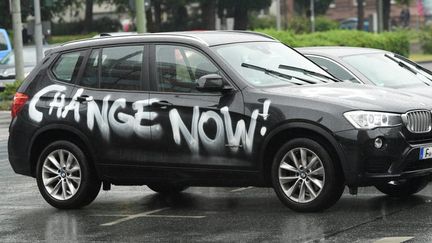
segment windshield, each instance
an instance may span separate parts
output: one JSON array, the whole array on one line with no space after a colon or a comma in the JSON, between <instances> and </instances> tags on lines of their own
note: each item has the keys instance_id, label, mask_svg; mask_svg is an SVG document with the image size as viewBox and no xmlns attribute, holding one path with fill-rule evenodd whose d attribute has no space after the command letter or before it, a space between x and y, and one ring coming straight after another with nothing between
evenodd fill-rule
<instances>
[{"instance_id":1,"label":"windshield","mask_svg":"<svg viewBox=\"0 0 432 243\"><path fill-rule=\"evenodd\" d=\"M376 53L372 54L368 54L348 56L343 58L347 63L354 67L376 85L378 86L395 88L414 85L425 85L424 81L415 74L411 70L399 65L398 63L386 57L384 53Z\"/></svg>"},{"instance_id":2,"label":"windshield","mask_svg":"<svg viewBox=\"0 0 432 243\"><path fill-rule=\"evenodd\" d=\"M0 51L7 50L8 50L8 47L6 37L3 33L0 32Z\"/></svg>"},{"instance_id":3,"label":"windshield","mask_svg":"<svg viewBox=\"0 0 432 243\"><path fill-rule=\"evenodd\" d=\"M309 74L295 70L284 69L280 68L281 65L286 66L296 67L318 73L326 76L330 76L325 71L309 60L290 48L278 42L251 42L247 43L238 43L218 46L211 48L220 56L241 76L249 83L256 86L294 85L287 79L277 75L268 75L268 73L252 68L248 68L245 64L249 64L254 66L276 71L285 74L298 77L302 79L309 80L313 83L323 83L317 77L313 77Z\"/></svg>"},{"instance_id":4,"label":"windshield","mask_svg":"<svg viewBox=\"0 0 432 243\"><path fill-rule=\"evenodd\" d=\"M36 64L36 52L34 48L24 48L23 51L24 64L27 65L31 65L35 66ZM0 60L0 65L11 65L11 66L15 64L15 59L14 52L10 52L10 53Z\"/></svg>"}]
</instances>

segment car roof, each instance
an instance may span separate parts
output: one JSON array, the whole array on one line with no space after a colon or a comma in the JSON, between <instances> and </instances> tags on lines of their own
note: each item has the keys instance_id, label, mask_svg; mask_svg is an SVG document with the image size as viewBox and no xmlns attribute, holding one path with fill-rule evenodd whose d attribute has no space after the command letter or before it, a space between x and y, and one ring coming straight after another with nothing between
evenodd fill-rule
<instances>
[{"instance_id":1,"label":"car roof","mask_svg":"<svg viewBox=\"0 0 432 243\"><path fill-rule=\"evenodd\" d=\"M360 55L386 52L385 50L381 50L377 49L360 47L355 47L333 46L320 46L318 47L310 47L296 48L297 50L303 54L315 54L319 55L319 54L327 56L341 57L355 55Z\"/></svg>"},{"instance_id":2,"label":"car roof","mask_svg":"<svg viewBox=\"0 0 432 243\"><path fill-rule=\"evenodd\" d=\"M87 39L69 42L51 50L51 53L68 50L102 45L123 44L145 42L157 42L161 41L168 42L177 42L209 46L214 46L226 44L247 42L269 41L274 42L278 41L267 35L261 33L245 31L185 31L183 32L168 32L145 34L141 34L121 35Z\"/></svg>"}]
</instances>

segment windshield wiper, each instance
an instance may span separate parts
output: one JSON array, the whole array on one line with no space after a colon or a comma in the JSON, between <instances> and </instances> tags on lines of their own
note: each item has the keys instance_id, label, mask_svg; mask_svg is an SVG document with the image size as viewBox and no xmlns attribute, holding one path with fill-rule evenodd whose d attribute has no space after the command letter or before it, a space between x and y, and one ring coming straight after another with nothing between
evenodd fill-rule
<instances>
[{"instance_id":1,"label":"windshield wiper","mask_svg":"<svg viewBox=\"0 0 432 243\"><path fill-rule=\"evenodd\" d=\"M298 77L281 73L277 71L265 68L251 64L246 63L242 63L241 66L247 68L263 72L266 74L274 76L283 78L289 80L293 83L298 85L302 85L303 83L296 82L292 81L293 78L309 84L316 84L316 82L305 79Z\"/></svg>"},{"instance_id":2,"label":"windshield wiper","mask_svg":"<svg viewBox=\"0 0 432 243\"><path fill-rule=\"evenodd\" d=\"M323 78L334 81L335 82L343 82L335 78L319 73L309 70L297 67L280 64L278 68L287 70L301 72L305 74L306 75L311 75L317 77Z\"/></svg>"},{"instance_id":3,"label":"windshield wiper","mask_svg":"<svg viewBox=\"0 0 432 243\"><path fill-rule=\"evenodd\" d=\"M406 69L416 75L419 74L425 77L429 80L430 80L429 78L419 72L418 72L413 69L408 65L404 62L396 60L395 58L387 54L385 54L385 58L386 57L398 64L400 66ZM421 80L423 83L429 86L430 86L430 84L422 80Z\"/></svg>"},{"instance_id":4,"label":"windshield wiper","mask_svg":"<svg viewBox=\"0 0 432 243\"><path fill-rule=\"evenodd\" d=\"M395 58L390 56L391 55L385 54L383 55L396 63L401 67L405 68L406 69L414 74L417 74L417 72L410 67L408 65L401 61L396 60Z\"/></svg>"},{"instance_id":5,"label":"windshield wiper","mask_svg":"<svg viewBox=\"0 0 432 243\"><path fill-rule=\"evenodd\" d=\"M430 69L425 68L422 66L414 62L403 56L398 54L394 54L394 57L399 59L413 66L418 70L422 71L432 76L432 71L428 70ZM428 79L432 81L431 77L425 76L427 75L421 74L424 76Z\"/></svg>"}]
</instances>

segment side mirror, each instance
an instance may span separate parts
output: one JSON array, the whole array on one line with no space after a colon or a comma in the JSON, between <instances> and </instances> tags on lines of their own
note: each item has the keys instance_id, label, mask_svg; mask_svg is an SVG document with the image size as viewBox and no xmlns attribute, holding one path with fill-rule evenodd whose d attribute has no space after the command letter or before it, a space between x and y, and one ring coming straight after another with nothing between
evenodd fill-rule
<instances>
[{"instance_id":1,"label":"side mirror","mask_svg":"<svg viewBox=\"0 0 432 243\"><path fill-rule=\"evenodd\" d=\"M196 89L200 91L215 92L220 92L226 90L227 88L225 87L223 78L218 74L209 74L207 75L202 76L197 80L197 84Z\"/></svg>"}]
</instances>

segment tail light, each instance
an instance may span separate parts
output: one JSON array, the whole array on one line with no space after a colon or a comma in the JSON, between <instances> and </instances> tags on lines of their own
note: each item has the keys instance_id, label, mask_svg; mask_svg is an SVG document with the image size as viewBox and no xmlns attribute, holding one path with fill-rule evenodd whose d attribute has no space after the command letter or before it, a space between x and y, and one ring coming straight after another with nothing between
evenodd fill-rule
<instances>
[{"instance_id":1,"label":"tail light","mask_svg":"<svg viewBox=\"0 0 432 243\"><path fill-rule=\"evenodd\" d=\"M25 94L17 92L14 96L11 110L11 114L12 118L16 117L17 115L24 106L26 103L29 97Z\"/></svg>"}]
</instances>

